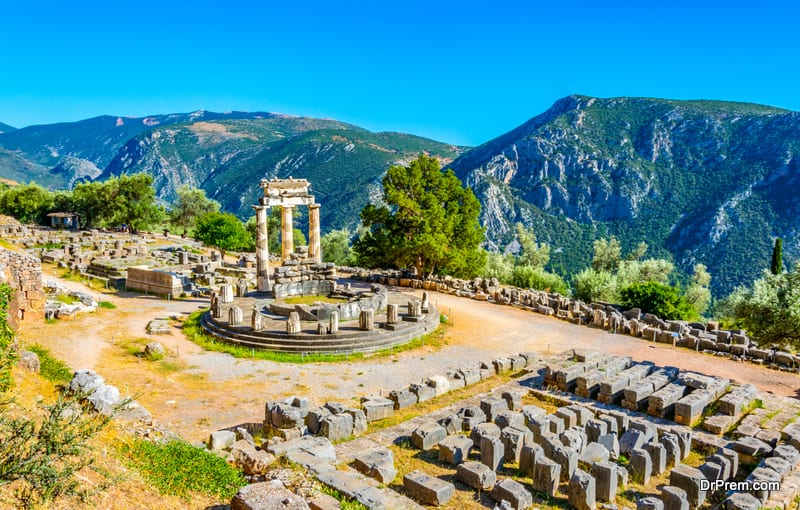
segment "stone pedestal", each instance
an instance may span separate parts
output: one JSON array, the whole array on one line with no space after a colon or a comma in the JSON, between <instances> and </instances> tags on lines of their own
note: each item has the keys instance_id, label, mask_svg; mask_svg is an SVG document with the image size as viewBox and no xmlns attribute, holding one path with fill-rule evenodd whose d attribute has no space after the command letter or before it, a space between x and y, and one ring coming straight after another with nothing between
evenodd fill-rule
<instances>
[{"instance_id":1,"label":"stone pedestal","mask_svg":"<svg viewBox=\"0 0 800 510\"><path fill-rule=\"evenodd\" d=\"M261 331L263 328L263 317L260 312L257 305L254 305L252 312L251 321L251 327L253 331Z\"/></svg>"},{"instance_id":2,"label":"stone pedestal","mask_svg":"<svg viewBox=\"0 0 800 510\"><path fill-rule=\"evenodd\" d=\"M220 303L230 303L234 301L234 296L233 285L229 284L220 285L219 298Z\"/></svg>"},{"instance_id":3,"label":"stone pedestal","mask_svg":"<svg viewBox=\"0 0 800 510\"><path fill-rule=\"evenodd\" d=\"M321 262L322 260L320 237L320 223L319 214L320 204L311 204L308 206L309 216L309 236L308 255L310 259L313 259Z\"/></svg>"},{"instance_id":4,"label":"stone pedestal","mask_svg":"<svg viewBox=\"0 0 800 510\"><path fill-rule=\"evenodd\" d=\"M329 333L334 334L338 333L339 327L339 312L335 310L331 312L329 319Z\"/></svg>"},{"instance_id":5,"label":"stone pedestal","mask_svg":"<svg viewBox=\"0 0 800 510\"><path fill-rule=\"evenodd\" d=\"M364 331L370 331L374 329L374 310L370 309L360 311L359 322L359 328Z\"/></svg>"},{"instance_id":6,"label":"stone pedestal","mask_svg":"<svg viewBox=\"0 0 800 510\"><path fill-rule=\"evenodd\" d=\"M287 324L287 334L299 334L301 331L301 327L300 320L298 312L291 312L288 319Z\"/></svg>"},{"instance_id":7,"label":"stone pedestal","mask_svg":"<svg viewBox=\"0 0 800 510\"><path fill-rule=\"evenodd\" d=\"M293 230L292 207L288 206L281 206L282 218L281 226L282 248L282 256L283 260L289 260L290 256L294 249L293 244Z\"/></svg>"},{"instance_id":8,"label":"stone pedestal","mask_svg":"<svg viewBox=\"0 0 800 510\"><path fill-rule=\"evenodd\" d=\"M387 304L387 324L395 324L399 322L399 306L396 304Z\"/></svg>"},{"instance_id":9,"label":"stone pedestal","mask_svg":"<svg viewBox=\"0 0 800 510\"><path fill-rule=\"evenodd\" d=\"M243 313L240 307L234 306L229 307L229 324L232 326L240 325L243 320Z\"/></svg>"}]
</instances>

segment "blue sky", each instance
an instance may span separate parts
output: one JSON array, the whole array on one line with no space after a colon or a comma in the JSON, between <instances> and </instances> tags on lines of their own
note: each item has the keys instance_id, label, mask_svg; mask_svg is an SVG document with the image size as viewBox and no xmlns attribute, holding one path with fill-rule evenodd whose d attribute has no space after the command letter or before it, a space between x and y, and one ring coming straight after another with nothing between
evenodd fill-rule
<instances>
[{"instance_id":1,"label":"blue sky","mask_svg":"<svg viewBox=\"0 0 800 510\"><path fill-rule=\"evenodd\" d=\"M800 110L800 46L796 24L800 8L791 2L694 2L464 1L340 2L170 1L38 2L34 0L0 0L0 121L16 126L76 120L103 114L139 116L201 109L265 111L334 118L375 130L405 131L453 143L476 145L493 138L547 109L556 99L574 93L600 97L629 96L747 101Z\"/></svg>"}]
</instances>

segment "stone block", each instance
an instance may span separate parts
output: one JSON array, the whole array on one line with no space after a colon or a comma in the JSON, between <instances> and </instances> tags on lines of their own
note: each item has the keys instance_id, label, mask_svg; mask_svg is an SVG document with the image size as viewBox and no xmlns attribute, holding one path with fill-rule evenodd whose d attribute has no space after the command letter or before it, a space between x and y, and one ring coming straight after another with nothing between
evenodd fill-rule
<instances>
[{"instance_id":1,"label":"stone block","mask_svg":"<svg viewBox=\"0 0 800 510\"><path fill-rule=\"evenodd\" d=\"M555 495L561 478L561 468L558 463L544 456L535 459L534 466L534 475L532 482L534 490L541 492L549 496Z\"/></svg>"},{"instance_id":2,"label":"stone block","mask_svg":"<svg viewBox=\"0 0 800 510\"><path fill-rule=\"evenodd\" d=\"M698 465L698 469L703 475L707 480L711 481L724 479L723 474L724 474L724 470L723 466L717 463L708 460L699 466Z\"/></svg>"},{"instance_id":3,"label":"stone block","mask_svg":"<svg viewBox=\"0 0 800 510\"><path fill-rule=\"evenodd\" d=\"M533 405L527 405L522 407L522 413L526 423L526 425L533 419L537 419L544 418L547 414L545 410L537 406Z\"/></svg>"},{"instance_id":4,"label":"stone block","mask_svg":"<svg viewBox=\"0 0 800 510\"><path fill-rule=\"evenodd\" d=\"M690 508L694 510L704 503L706 496L706 490L703 489L703 485L707 480L700 470L683 464L674 467L670 473L670 485L683 489L686 492Z\"/></svg>"},{"instance_id":5,"label":"stone block","mask_svg":"<svg viewBox=\"0 0 800 510\"><path fill-rule=\"evenodd\" d=\"M574 410L568 407L563 407L556 410L555 415L563 420L565 429L577 426L578 424L578 417Z\"/></svg>"},{"instance_id":6,"label":"stone block","mask_svg":"<svg viewBox=\"0 0 800 510\"><path fill-rule=\"evenodd\" d=\"M652 462L652 474L657 476L665 472L667 468L666 466L667 460L666 448L661 443L648 443L642 447L648 454Z\"/></svg>"},{"instance_id":7,"label":"stone block","mask_svg":"<svg viewBox=\"0 0 800 510\"><path fill-rule=\"evenodd\" d=\"M739 454L740 460L747 463L764 456L772 452L772 447L765 442L753 437L741 437L732 442L730 447Z\"/></svg>"},{"instance_id":8,"label":"stone block","mask_svg":"<svg viewBox=\"0 0 800 510\"><path fill-rule=\"evenodd\" d=\"M409 388L411 392L417 397L417 402L423 402L431 399L435 397L435 390L431 387L427 385L412 384Z\"/></svg>"},{"instance_id":9,"label":"stone block","mask_svg":"<svg viewBox=\"0 0 800 510\"><path fill-rule=\"evenodd\" d=\"M309 508L302 497L286 489L280 481L271 481L269 482L263 482L247 485L241 488L233 498L230 505L231 510L252 510L274 508L279 508L287 510L308 510Z\"/></svg>"},{"instance_id":10,"label":"stone block","mask_svg":"<svg viewBox=\"0 0 800 510\"><path fill-rule=\"evenodd\" d=\"M352 434L355 436L359 436L365 434L368 428L368 425L365 412L360 409L349 408L344 411L348 414L353 418L353 430Z\"/></svg>"},{"instance_id":11,"label":"stone block","mask_svg":"<svg viewBox=\"0 0 800 510\"><path fill-rule=\"evenodd\" d=\"M608 461L610 457L610 453L606 447L596 442L593 442L588 444L584 451L579 456L579 463L589 466L593 464Z\"/></svg>"},{"instance_id":12,"label":"stone block","mask_svg":"<svg viewBox=\"0 0 800 510\"><path fill-rule=\"evenodd\" d=\"M779 444L773 451L773 456L781 458L787 461L793 468L797 466L798 462L800 462L800 453L794 446L787 444Z\"/></svg>"},{"instance_id":13,"label":"stone block","mask_svg":"<svg viewBox=\"0 0 800 510\"><path fill-rule=\"evenodd\" d=\"M517 510L523 510L529 508L533 502L532 495L524 486L510 478L506 478L496 483L492 491L491 496L494 500L500 503L507 502L510 509Z\"/></svg>"},{"instance_id":14,"label":"stone block","mask_svg":"<svg viewBox=\"0 0 800 510\"><path fill-rule=\"evenodd\" d=\"M591 419L585 424L585 429L587 436L587 440L590 442L596 442L598 437L601 435L608 433L608 427L607 423L597 419Z\"/></svg>"},{"instance_id":15,"label":"stone block","mask_svg":"<svg viewBox=\"0 0 800 510\"><path fill-rule=\"evenodd\" d=\"M417 396L413 393L408 390L395 390L390 393L389 398L391 400L394 402L394 409L397 410L413 405L417 403Z\"/></svg>"},{"instance_id":16,"label":"stone block","mask_svg":"<svg viewBox=\"0 0 800 510\"><path fill-rule=\"evenodd\" d=\"M496 424L486 422L488 423L480 423L472 429L470 436L476 446L480 447L481 439L485 437L497 438L499 439L501 431Z\"/></svg>"},{"instance_id":17,"label":"stone block","mask_svg":"<svg viewBox=\"0 0 800 510\"><path fill-rule=\"evenodd\" d=\"M730 465L730 478L735 478L738 473L739 458L738 454L734 451L728 448L721 447L717 450L716 454L721 456L725 458L729 461Z\"/></svg>"},{"instance_id":18,"label":"stone block","mask_svg":"<svg viewBox=\"0 0 800 510\"><path fill-rule=\"evenodd\" d=\"M369 450L357 455L354 460L354 466L357 471L384 484L389 484L397 475L391 450L382 447Z\"/></svg>"},{"instance_id":19,"label":"stone block","mask_svg":"<svg viewBox=\"0 0 800 510\"><path fill-rule=\"evenodd\" d=\"M596 506L596 484L595 480L590 474L580 470L576 470L569 480L568 493L568 500L570 505L578 510L595 510Z\"/></svg>"},{"instance_id":20,"label":"stone block","mask_svg":"<svg viewBox=\"0 0 800 510\"><path fill-rule=\"evenodd\" d=\"M522 408L522 394L518 391L508 390L501 393L501 398L505 400L507 404L509 410L516 411L520 411Z\"/></svg>"},{"instance_id":21,"label":"stone block","mask_svg":"<svg viewBox=\"0 0 800 510\"><path fill-rule=\"evenodd\" d=\"M447 433L444 427L435 422L430 422L421 425L414 430L411 435L412 443L418 448L425 451L433 449L433 448L447 437Z\"/></svg>"},{"instance_id":22,"label":"stone block","mask_svg":"<svg viewBox=\"0 0 800 510\"><path fill-rule=\"evenodd\" d=\"M438 460L452 464L459 464L467 460L469 452L473 445L473 441L469 438L460 435L447 436L446 438L439 442L438 446L439 450Z\"/></svg>"},{"instance_id":23,"label":"stone block","mask_svg":"<svg viewBox=\"0 0 800 510\"><path fill-rule=\"evenodd\" d=\"M717 477L713 478L709 477L707 473L703 471L707 478L712 481L715 479L728 480L731 476L731 464L730 460L723 456L718 454L714 454L707 458L707 462L713 463L719 465L721 470Z\"/></svg>"},{"instance_id":24,"label":"stone block","mask_svg":"<svg viewBox=\"0 0 800 510\"><path fill-rule=\"evenodd\" d=\"M609 451L610 459L613 460L619 459L620 451L619 441L616 434L610 433L599 435L596 442L603 446Z\"/></svg>"},{"instance_id":25,"label":"stone block","mask_svg":"<svg viewBox=\"0 0 800 510\"><path fill-rule=\"evenodd\" d=\"M620 431L617 419L609 415L602 415L597 417L597 421L598 420L606 424L607 428L607 433L611 433L618 436Z\"/></svg>"},{"instance_id":26,"label":"stone block","mask_svg":"<svg viewBox=\"0 0 800 510\"><path fill-rule=\"evenodd\" d=\"M748 491L764 504L775 490L770 490L770 484L778 484L777 487L780 487L781 477L778 473L770 469L763 467L757 467L747 476L746 481L750 482L751 489Z\"/></svg>"},{"instance_id":27,"label":"stone block","mask_svg":"<svg viewBox=\"0 0 800 510\"><path fill-rule=\"evenodd\" d=\"M520 471L522 472L532 479L534 478L534 467L537 459L544 457L544 450L540 445L536 444L524 445L520 453L519 466Z\"/></svg>"},{"instance_id":28,"label":"stone block","mask_svg":"<svg viewBox=\"0 0 800 510\"><path fill-rule=\"evenodd\" d=\"M446 431L448 435L457 434L462 431L463 427L463 423L461 418L456 414L452 414L448 416L439 420L437 423L443 427Z\"/></svg>"},{"instance_id":29,"label":"stone block","mask_svg":"<svg viewBox=\"0 0 800 510\"><path fill-rule=\"evenodd\" d=\"M324 418L320 426L320 434L333 442L336 442L344 440L352 436L353 432L353 420L352 416L346 413L340 414L333 414Z\"/></svg>"},{"instance_id":30,"label":"stone block","mask_svg":"<svg viewBox=\"0 0 800 510\"><path fill-rule=\"evenodd\" d=\"M618 466L612 462L606 461L602 461L591 464L591 473L594 477L596 482L596 496L599 501L614 502L616 498L618 482L617 471Z\"/></svg>"},{"instance_id":31,"label":"stone block","mask_svg":"<svg viewBox=\"0 0 800 510\"><path fill-rule=\"evenodd\" d=\"M561 417L554 415L550 415L546 416L548 424L549 432L553 434L560 434L566 429L564 421Z\"/></svg>"},{"instance_id":32,"label":"stone block","mask_svg":"<svg viewBox=\"0 0 800 510\"><path fill-rule=\"evenodd\" d=\"M668 485L664 485L661 490L661 498L664 503L664 510L690 510L687 492L679 487Z\"/></svg>"},{"instance_id":33,"label":"stone block","mask_svg":"<svg viewBox=\"0 0 800 510\"><path fill-rule=\"evenodd\" d=\"M494 471L499 470L503 465L505 454L504 449L504 445L500 438L484 436L480 441L480 454L481 462L486 465Z\"/></svg>"},{"instance_id":34,"label":"stone block","mask_svg":"<svg viewBox=\"0 0 800 510\"><path fill-rule=\"evenodd\" d=\"M502 429L503 429L509 426L514 426L518 428L525 427L525 420L522 413L509 410L498 412L494 417L494 423L498 425Z\"/></svg>"},{"instance_id":35,"label":"stone block","mask_svg":"<svg viewBox=\"0 0 800 510\"><path fill-rule=\"evenodd\" d=\"M431 476L417 470L405 475L403 479L404 492L414 499L428 505L440 506L447 503L453 496L455 489L453 484Z\"/></svg>"},{"instance_id":36,"label":"stone block","mask_svg":"<svg viewBox=\"0 0 800 510\"><path fill-rule=\"evenodd\" d=\"M639 498L636 503L636 510L664 510L664 504L662 500L656 497L652 496L647 497Z\"/></svg>"},{"instance_id":37,"label":"stone block","mask_svg":"<svg viewBox=\"0 0 800 510\"><path fill-rule=\"evenodd\" d=\"M501 431L500 438L504 447L504 461L511 463L518 463L520 459L522 449L525 443L525 432L514 427L507 427Z\"/></svg>"},{"instance_id":38,"label":"stone block","mask_svg":"<svg viewBox=\"0 0 800 510\"><path fill-rule=\"evenodd\" d=\"M667 468L678 465L682 459L680 447L677 435L670 433L665 433L661 435L660 442L665 449Z\"/></svg>"},{"instance_id":39,"label":"stone block","mask_svg":"<svg viewBox=\"0 0 800 510\"><path fill-rule=\"evenodd\" d=\"M631 478L635 482L644 485L648 485L652 472L652 462L649 455L645 450L638 448L630 452L629 457L629 462L628 466Z\"/></svg>"},{"instance_id":40,"label":"stone block","mask_svg":"<svg viewBox=\"0 0 800 510\"><path fill-rule=\"evenodd\" d=\"M462 419L462 426L464 431L470 431L475 428L478 424L487 422L486 415L478 406L468 406L460 409L457 414Z\"/></svg>"},{"instance_id":41,"label":"stone block","mask_svg":"<svg viewBox=\"0 0 800 510\"><path fill-rule=\"evenodd\" d=\"M432 388L433 388L435 396L439 396L444 394L450 391L450 382L446 376L438 375L434 375L426 380L426 384Z\"/></svg>"},{"instance_id":42,"label":"stone block","mask_svg":"<svg viewBox=\"0 0 800 510\"><path fill-rule=\"evenodd\" d=\"M646 437L645 433L636 429L630 428L624 432L620 439L620 452L623 454L628 455L633 451L642 447L646 442Z\"/></svg>"},{"instance_id":43,"label":"stone block","mask_svg":"<svg viewBox=\"0 0 800 510\"><path fill-rule=\"evenodd\" d=\"M322 420L331 414L331 411L324 407L310 409L305 418L305 424L311 434L315 435L319 433Z\"/></svg>"},{"instance_id":44,"label":"stone block","mask_svg":"<svg viewBox=\"0 0 800 510\"><path fill-rule=\"evenodd\" d=\"M480 405L481 410L483 411L488 421L494 421L494 417L500 412L509 410L508 403L503 399L499 397L488 397L481 400Z\"/></svg>"},{"instance_id":45,"label":"stone block","mask_svg":"<svg viewBox=\"0 0 800 510\"><path fill-rule=\"evenodd\" d=\"M577 468L578 460L578 453L575 451L564 446L557 446L553 448L551 455L552 460L558 463L561 468L561 481L568 481Z\"/></svg>"},{"instance_id":46,"label":"stone block","mask_svg":"<svg viewBox=\"0 0 800 510\"><path fill-rule=\"evenodd\" d=\"M372 396L362 398L361 406L366 416L367 422L372 422L384 419L392 416L394 412L394 402L385 398Z\"/></svg>"},{"instance_id":47,"label":"stone block","mask_svg":"<svg viewBox=\"0 0 800 510\"><path fill-rule=\"evenodd\" d=\"M574 450L580 454L583 450L588 442L585 432L582 428L576 426L565 430L559 437L560 441L566 446Z\"/></svg>"},{"instance_id":48,"label":"stone block","mask_svg":"<svg viewBox=\"0 0 800 510\"><path fill-rule=\"evenodd\" d=\"M456 473L456 479L468 486L476 490L490 490L496 484L496 473L483 463L471 461L467 461L458 465Z\"/></svg>"},{"instance_id":49,"label":"stone block","mask_svg":"<svg viewBox=\"0 0 800 510\"><path fill-rule=\"evenodd\" d=\"M763 504L756 497L751 494L744 492L734 492L725 500L724 505L725 510L759 510Z\"/></svg>"}]
</instances>

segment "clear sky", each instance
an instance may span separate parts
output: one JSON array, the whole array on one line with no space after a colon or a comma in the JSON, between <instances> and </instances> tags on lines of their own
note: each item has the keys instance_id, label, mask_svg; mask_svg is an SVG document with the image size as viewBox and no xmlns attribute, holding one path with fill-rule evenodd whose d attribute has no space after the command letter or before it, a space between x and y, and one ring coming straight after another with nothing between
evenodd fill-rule
<instances>
[{"instance_id":1,"label":"clear sky","mask_svg":"<svg viewBox=\"0 0 800 510\"><path fill-rule=\"evenodd\" d=\"M602 97L627 96L748 101L800 111L800 2L674 1L418 1L208 1L134 0L74 1L0 0L0 121L16 126L77 120L103 114L137 116L202 109L264 111L333 118L376 130L405 131L453 143L475 145L493 138L547 109L556 99L574 93Z\"/></svg>"}]
</instances>

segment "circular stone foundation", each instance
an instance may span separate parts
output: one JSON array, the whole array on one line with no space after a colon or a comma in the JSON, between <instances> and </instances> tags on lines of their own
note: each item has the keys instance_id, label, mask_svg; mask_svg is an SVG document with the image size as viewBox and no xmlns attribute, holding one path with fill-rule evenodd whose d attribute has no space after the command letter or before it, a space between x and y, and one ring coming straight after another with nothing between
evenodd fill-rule
<instances>
[{"instance_id":1,"label":"circular stone foundation","mask_svg":"<svg viewBox=\"0 0 800 510\"><path fill-rule=\"evenodd\" d=\"M235 299L233 303L221 304L220 317L213 317L210 311L202 314L201 325L207 333L223 341L251 348L280 352L329 354L368 353L402 345L416 338L433 331L439 326L439 311L432 305L418 317L412 317L408 312L408 302L418 298L399 293L391 293L388 302L399 306L399 321L393 324L387 324L386 310L375 312L373 330L361 330L358 319L339 322L339 332L332 334L318 334L318 324L327 325L329 321L302 320L300 333L286 334L287 318L273 313L265 314L260 310L268 310L269 300L261 299L256 295ZM241 310L241 323L234 325L229 322L230 310L235 306ZM253 312L262 314L262 330L255 331L251 326Z\"/></svg>"}]
</instances>

